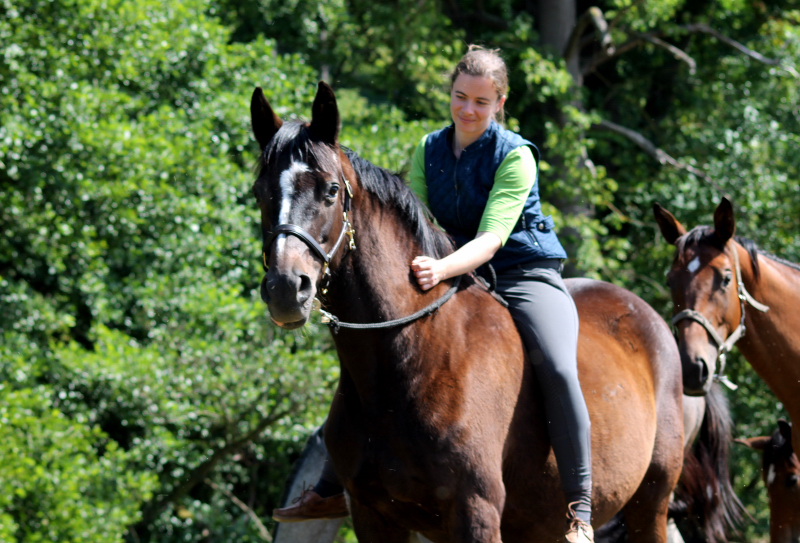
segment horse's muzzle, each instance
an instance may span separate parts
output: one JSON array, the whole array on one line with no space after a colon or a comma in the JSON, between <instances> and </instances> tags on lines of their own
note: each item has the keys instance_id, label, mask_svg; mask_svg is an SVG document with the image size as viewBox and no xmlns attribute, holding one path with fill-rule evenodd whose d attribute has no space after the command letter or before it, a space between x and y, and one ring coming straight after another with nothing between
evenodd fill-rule
<instances>
[{"instance_id":1,"label":"horse's muzzle","mask_svg":"<svg viewBox=\"0 0 800 543\"><path fill-rule=\"evenodd\" d=\"M270 270L263 279L261 285L261 297L268 307L272 321L279 326L286 329L295 329L304 325L308 320L315 291L314 283L308 275L301 272L276 273Z\"/></svg>"},{"instance_id":2,"label":"horse's muzzle","mask_svg":"<svg viewBox=\"0 0 800 543\"><path fill-rule=\"evenodd\" d=\"M703 396L707 394L713 383L712 377L715 364L700 356L691 357L681 350L681 361L683 376L683 390L685 395L692 396Z\"/></svg>"}]
</instances>

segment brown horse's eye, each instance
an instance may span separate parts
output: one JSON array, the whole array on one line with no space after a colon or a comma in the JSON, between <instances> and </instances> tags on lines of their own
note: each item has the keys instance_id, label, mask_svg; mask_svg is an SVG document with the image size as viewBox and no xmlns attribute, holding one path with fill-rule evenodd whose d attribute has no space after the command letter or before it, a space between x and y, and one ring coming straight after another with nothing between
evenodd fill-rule
<instances>
[{"instance_id":1,"label":"brown horse's eye","mask_svg":"<svg viewBox=\"0 0 800 543\"><path fill-rule=\"evenodd\" d=\"M337 183L333 183L329 188L326 197L330 200L334 200L339 190L339 184Z\"/></svg>"},{"instance_id":2,"label":"brown horse's eye","mask_svg":"<svg viewBox=\"0 0 800 543\"><path fill-rule=\"evenodd\" d=\"M727 288L730 284L732 281L732 273L730 272L726 272L722 280L721 284L722 288Z\"/></svg>"}]
</instances>

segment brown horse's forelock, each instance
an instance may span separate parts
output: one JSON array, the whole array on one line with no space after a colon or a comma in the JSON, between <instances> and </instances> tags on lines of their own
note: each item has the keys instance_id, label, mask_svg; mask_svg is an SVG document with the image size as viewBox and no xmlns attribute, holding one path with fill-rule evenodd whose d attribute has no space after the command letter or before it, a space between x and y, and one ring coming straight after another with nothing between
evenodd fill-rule
<instances>
[{"instance_id":1,"label":"brown horse's forelock","mask_svg":"<svg viewBox=\"0 0 800 543\"><path fill-rule=\"evenodd\" d=\"M676 240L675 244L677 249L676 254L676 260L682 257L687 247L694 245L710 245L723 252L724 248L712 227L704 225L698 225L690 231ZM757 282L760 274L758 255L761 254L774 260L781 260L769 254L760 249L755 242L749 239L738 236L734 236L735 241L741 245L748 253L750 257L752 274ZM800 268L795 265L793 266L800 270Z\"/></svg>"},{"instance_id":2,"label":"brown horse's forelock","mask_svg":"<svg viewBox=\"0 0 800 543\"><path fill-rule=\"evenodd\" d=\"M314 158L314 163L308 166L330 171L336 171L339 167L333 157L333 149L330 145L314 140L308 129L308 123L301 120L285 122L262 152L256 165L256 172L257 176L256 185L260 184L262 176L270 165L278 165L281 158L309 162L309 158Z\"/></svg>"},{"instance_id":3,"label":"brown horse's forelock","mask_svg":"<svg viewBox=\"0 0 800 543\"><path fill-rule=\"evenodd\" d=\"M367 192L376 197L381 204L392 208L414 235L423 254L435 258L442 258L453 251L453 244L449 237L433 225L425 208L399 175L377 166L358 156L352 150L342 147L358 177L361 185ZM266 169L288 155L292 159L309 162L308 158L313 157L314 163L308 166L331 172L339 171L340 165L335 161L332 147L313 138L306 123L302 121L291 121L284 123L261 154L257 167L257 179L253 190L257 190L263 182L262 177Z\"/></svg>"}]
</instances>

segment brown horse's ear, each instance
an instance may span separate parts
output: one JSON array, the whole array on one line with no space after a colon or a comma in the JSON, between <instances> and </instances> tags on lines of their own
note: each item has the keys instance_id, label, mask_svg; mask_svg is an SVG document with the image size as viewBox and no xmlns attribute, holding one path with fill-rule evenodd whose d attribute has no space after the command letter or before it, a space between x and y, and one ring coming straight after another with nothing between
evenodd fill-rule
<instances>
[{"instance_id":1,"label":"brown horse's ear","mask_svg":"<svg viewBox=\"0 0 800 543\"><path fill-rule=\"evenodd\" d=\"M252 129L262 151L283 124L282 120L275 114L264 95L261 87L256 87L251 98L251 115Z\"/></svg>"},{"instance_id":2,"label":"brown horse's ear","mask_svg":"<svg viewBox=\"0 0 800 543\"><path fill-rule=\"evenodd\" d=\"M771 437L767 436L758 436L760 437L744 438L738 438L733 441L740 444L742 444L756 450L765 450L770 442Z\"/></svg>"},{"instance_id":3,"label":"brown horse's ear","mask_svg":"<svg viewBox=\"0 0 800 543\"><path fill-rule=\"evenodd\" d=\"M340 119L336 99L332 88L325 81L320 81L318 85L318 90L312 108L312 117L310 128L312 135L321 141L332 145L336 143L340 126Z\"/></svg>"},{"instance_id":4,"label":"brown horse's ear","mask_svg":"<svg viewBox=\"0 0 800 543\"><path fill-rule=\"evenodd\" d=\"M735 232L735 221L733 207L731 202L726 195L724 196L714 212L714 225L715 233L720 242L724 245L728 240L732 238Z\"/></svg>"},{"instance_id":5,"label":"brown horse's ear","mask_svg":"<svg viewBox=\"0 0 800 543\"><path fill-rule=\"evenodd\" d=\"M656 221L662 234L668 243L674 245L677 239L686 233L685 227L668 211L656 202L653 205L653 210Z\"/></svg>"},{"instance_id":6,"label":"brown horse's ear","mask_svg":"<svg viewBox=\"0 0 800 543\"><path fill-rule=\"evenodd\" d=\"M788 422L784 419L778 419L778 427L781 434L784 439L790 444L792 443L791 433L792 429L791 423Z\"/></svg>"}]
</instances>

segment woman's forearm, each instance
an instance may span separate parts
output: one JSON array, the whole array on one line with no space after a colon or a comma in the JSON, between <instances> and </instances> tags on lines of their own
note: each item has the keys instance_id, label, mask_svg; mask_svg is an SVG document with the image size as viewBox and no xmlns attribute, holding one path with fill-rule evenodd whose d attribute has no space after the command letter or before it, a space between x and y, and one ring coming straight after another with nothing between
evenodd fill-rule
<instances>
[{"instance_id":1,"label":"woman's forearm","mask_svg":"<svg viewBox=\"0 0 800 543\"><path fill-rule=\"evenodd\" d=\"M497 235L491 232L479 232L477 236L472 240L464 245L456 251L441 260L444 270L444 279L451 278L471 271L484 264L490 260L501 247L501 240Z\"/></svg>"}]
</instances>

